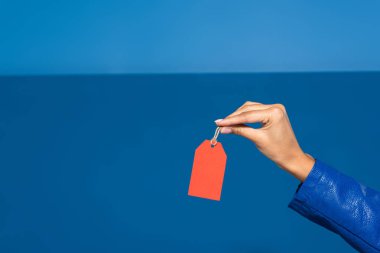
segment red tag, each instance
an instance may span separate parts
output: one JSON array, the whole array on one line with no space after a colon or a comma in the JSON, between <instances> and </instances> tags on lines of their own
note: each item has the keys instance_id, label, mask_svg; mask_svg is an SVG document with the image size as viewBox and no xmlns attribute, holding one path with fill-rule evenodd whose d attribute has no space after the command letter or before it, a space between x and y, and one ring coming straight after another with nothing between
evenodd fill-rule
<instances>
[{"instance_id":1,"label":"red tag","mask_svg":"<svg viewBox=\"0 0 380 253\"><path fill-rule=\"evenodd\" d=\"M188 195L193 196L215 200L219 201L220 199L224 176L227 157L225 153L221 143L219 142L212 146L210 140L205 140L196 150L193 165L190 183L189 188Z\"/></svg>"}]
</instances>

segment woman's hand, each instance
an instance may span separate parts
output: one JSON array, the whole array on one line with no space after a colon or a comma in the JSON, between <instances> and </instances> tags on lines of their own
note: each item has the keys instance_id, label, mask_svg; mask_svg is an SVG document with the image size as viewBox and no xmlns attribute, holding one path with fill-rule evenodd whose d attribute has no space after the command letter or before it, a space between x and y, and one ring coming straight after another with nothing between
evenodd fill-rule
<instances>
[{"instance_id":1,"label":"woman's hand","mask_svg":"<svg viewBox=\"0 0 380 253\"><path fill-rule=\"evenodd\" d=\"M293 131L284 106L280 104L269 105L253 102L247 102L239 108L233 113L224 119L215 121L216 124L221 127L221 133L227 134L232 133L245 137L254 142L259 150L266 156L274 162L281 168L290 173L303 182L311 170L315 161L311 156L304 153L298 143ZM261 123L263 127L256 129L246 125L248 123Z\"/></svg>"}]
</instances>

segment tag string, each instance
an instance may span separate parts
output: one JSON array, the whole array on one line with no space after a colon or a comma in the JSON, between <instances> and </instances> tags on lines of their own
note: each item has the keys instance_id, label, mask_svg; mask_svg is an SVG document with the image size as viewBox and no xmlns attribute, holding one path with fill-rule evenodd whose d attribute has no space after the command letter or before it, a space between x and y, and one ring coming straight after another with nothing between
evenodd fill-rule
<instances>
[{"instance_id":1,"label":"tag string","mask_svg":"<svg viewBox=\"0 0 380 253\"><path fill-rule=\"evenodd\" d=\"M220 129L221 131L220 127L217 127L214 134L213 138L211 140L211 146L214 147L217 143L218 142L217 139L220 133Z\"/></svg>"}]
</instances>

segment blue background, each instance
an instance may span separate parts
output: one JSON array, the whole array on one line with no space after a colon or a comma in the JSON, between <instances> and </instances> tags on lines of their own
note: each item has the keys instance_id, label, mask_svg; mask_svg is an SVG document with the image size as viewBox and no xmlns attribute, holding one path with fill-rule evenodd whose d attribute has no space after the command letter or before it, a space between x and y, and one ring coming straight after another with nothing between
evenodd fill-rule
<instances>
[{"instance_id":1,"label":"blue background","mask_svg":"<svg viewBox=\"0 0 380 253\"><path fill-rule=\"evenodd\" d=\"M79 0L73 1L51 0L0 0L0 74L137 73L219 72L328 71L367 71L380 70L380 1L374 0L364 1L356 0L334 1L329 0L311 1L296 0L292 1L268 0L264 1L244 0L239 1L195 0L191 1L159 0L138 1L126 0Z\"/></svg>"},{"instance_id":2,"label":"blue background","mask_svg":"<svg viewBox=\"0 0 380 253\"><path fill-rule=\"evenodd\" d=\"M380 77L380 1L374 1L217 1L175 1L163 0L141 1L98 0L48 1L0 0L0 252L243 252L266 253L289 252L354 252L341 238L310 222L287 208L298 184L297 180L286 174L259 153L251 142L236 136L221 136L228 157L222 201L216 202L186 196L194 150L204 139L212 137L215 129L214 120L226 116L247 100L285 104L299 140L304 150L368 185L380 190L378 152L380 122L378 100Z\"/></svg>"},{"instance_id":3,"label":"blue background","mask_svg":"<svg viewBox=\"0 0 380 253\"><path fill-rule=\"evenodd\" d=\"M0 77L0 252L250 252L263 253L286 252L354 252L341 238L308 221L287 207L299 182L279 169L257 151L254 145L245 139L230 135L220 137L228 156L227 167L221 203L187 196L194 149L206 138L211 138L215 129L213 120L223 117L247 100L252 100L270 103L282 102L286 105L297 136L304 150L370 186L380 189L378 162L378 144L380 140L380 115L378 104L380 73L292 73L286 74L161 75L70 76Z\"/></svg>"}]
</instances>

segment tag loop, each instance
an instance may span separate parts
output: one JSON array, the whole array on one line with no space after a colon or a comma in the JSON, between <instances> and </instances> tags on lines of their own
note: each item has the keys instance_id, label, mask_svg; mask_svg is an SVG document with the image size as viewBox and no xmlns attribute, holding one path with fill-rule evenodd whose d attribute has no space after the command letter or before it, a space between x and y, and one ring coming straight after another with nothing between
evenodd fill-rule
<instances>
[{"instance_id":1,"label":"tag loop","mask_svg":"<svg viewBox=\"0 0 380 253\"><path fill-rule=\"evenodd\" d=\"M214 135L210 142L212 147L214 147L217 143L217 139L220 133L220 129L221 131L220 127L217 127L215 131Z\"/></svg>"}]
</instances>

